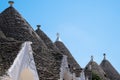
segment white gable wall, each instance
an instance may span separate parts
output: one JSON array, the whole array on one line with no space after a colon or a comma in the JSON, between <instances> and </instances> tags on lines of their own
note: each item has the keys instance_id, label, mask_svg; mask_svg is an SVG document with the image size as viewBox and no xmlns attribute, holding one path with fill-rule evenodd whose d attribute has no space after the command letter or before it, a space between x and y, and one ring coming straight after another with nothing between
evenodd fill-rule
<instances>
[{"instance_id":1,"label":"white gable wall","mask_svg":"<svg viewBox=\"0 0 120 80\"><path fill-rule=\"evenodd\" d=\"M31 46L32 43L30 42L26 42L22 45L22 49L21 49L13 63L13 66L12 64L8 71L8 73L7 71L8 75L13 79L11 80L20 80L20 78L21 72L25 70L26 69L31 70L28 72L31 72L34 78L34 80L39 80L36 68L33 56L33 52Z\"/></svg>"},{"instance_id":2,"label":"white gable wall","mask_svg":"<svg viewBox=\"0 0 120 80\"><path fill-rule=\"evenodd\" d=\"M71 73L69 70L68 64L67 57L66 55L63 55L63 57L60 70L61 71L60 74L60 79L58 80L85 80L85 76L84 71L83 69L80 75L80 77L76 77L75 73Z\"/></svg>"}]
</instances>

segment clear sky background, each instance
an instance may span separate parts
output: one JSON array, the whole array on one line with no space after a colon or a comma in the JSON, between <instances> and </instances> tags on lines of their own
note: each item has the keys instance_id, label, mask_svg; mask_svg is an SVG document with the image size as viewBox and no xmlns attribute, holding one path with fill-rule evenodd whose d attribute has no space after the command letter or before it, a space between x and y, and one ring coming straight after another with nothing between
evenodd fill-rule
<instances>
[{"instance_id":1,"label":"clear sky background","mask_svg":"<svg viewBox=\"0 0 120 80\"><path fill-rule=\"evenodd\" d=\"M67 47L80 65L81 67L85 67L90 60L90 56L93 55L95 60L99 65L103 59L103 53L106 53L107 57L107 58L111 63L118 71L120 74L120 0L14 0L15 3L14 6L30 24L35 30L36 28L37 23L38 24L42 25L41 29L50 37L53 42L56 40L56 33L59 32L62 40L63 42ZM9 0L0 0L0 12L1 12L9 6L8 1Z\"/></svg>"}]
</instances>

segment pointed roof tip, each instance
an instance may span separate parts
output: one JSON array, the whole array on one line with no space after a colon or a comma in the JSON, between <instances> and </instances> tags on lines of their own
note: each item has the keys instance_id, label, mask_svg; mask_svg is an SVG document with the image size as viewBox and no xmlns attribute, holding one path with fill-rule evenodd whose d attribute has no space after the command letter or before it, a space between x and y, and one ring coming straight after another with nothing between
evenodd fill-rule
<instances>
[{"instance_id":1,"label":"pointed roof tip","mask_svg":"<svg viewBox=\"0 0 120 80\"><path fill-rule=\"evenodd\" d=\"M60 36L60 34L58 33L56 34L57 38L56 41L61 41Z\"/></svg>"},{"instance_id":2,"label":"pointed roof tip","mask_svg":"<svg viewBox=\"0 0 120 80\"><path fill-rule=\"evenodd\" d=\"M14 1L9 1L7 2L11 5L9 6L12 7L14 3Z\"/></svg>"},{"instance_id":3,"label":"pointed roof tip","mask_svg":"<svg viewBox=\"0 0 120 80\"><path fill-rule=\"evenodd\" d=\"M94 58L92 54L91 58L91 62L93 62L93 58Z\"/></svg>"},{"instance_id":4,"label":"pointed roof tip","mask_svg":"<svg viewBox=\"0 0 120 80\"><path fill-rule=\"evenodd\" d=\"M37 29L39 30L41 26L42 25L37 25Z\"/></svg>"},{"instance_id":5,"label":"pointed roof tip","mask_svg":"<svg viewBox=\"0 0 120 80\"><path fill-rule=\"evenodd\" d=\"M106 54L105 53L103 54L104 58L103 60L106 60Z\"/></svg>"}]
</instances>

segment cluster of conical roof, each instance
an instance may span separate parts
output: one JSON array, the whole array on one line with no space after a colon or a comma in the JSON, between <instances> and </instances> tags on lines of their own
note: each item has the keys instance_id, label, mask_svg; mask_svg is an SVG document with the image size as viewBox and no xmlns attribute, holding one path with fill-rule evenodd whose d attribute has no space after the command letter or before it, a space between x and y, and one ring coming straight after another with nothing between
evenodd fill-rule
<instances>
[{"instance_id":1,"label":"cluster of conical roof","mask_svg":"<svg viewBox=\"0 0 120 80\"><path fill-rule=\"evenodd\" d=\"M13 64L14 60L18 54L17 54L21 47L22 43L23 43L26 41L30 41L34 44L32 44L32 48L34 52L33 54L35 61L36 67L38 74L40 80L58 80L60 75L60 71L61 63L63 55L67 55L68 59L68 65L70 69L70 71L76 73L76 77L80 75L81 68L79 64L76 61L70 52L66 47L62 41L60 39L59 34L57 34L57 38L55 42L53 43L49 37L39 28L42 26L38 25L37 24L38 29L34 31L30 24L25 20L13 6L13 3L15 2L10 1L10 7L9 7L2 12L0 14L0 76L3 76L10 66ZM99 75L102 80L120 80L120 75L105 57L105 55L104 54L104 58L100 65L99 65L93 60L93 56L90 61L85 68L86 73L88 72L86 71L91 71Z\"/></svg>"},{"instance_id":2,"label":"cluster of conical roof","mask_svg":"<svg viewBox=\"0 0 120 80\"><path fill-rule=\"evenodd\" d=\"M58 43L54 44L46 34L40 29L40 25L37 25L38 28L35 32L29 23L25 20L13 6L13 2L8 2L10 3L10 7L9 7L2 12L1 11L0 18L0 52L1 52L0 55L0 76L3 76L8 69L13 63L15 58L16 58L17 54L21 47L21 44L25 42L26 41L30 41L34 44L32 44L32 48L34 52L33 56L34 56L36 66L38 74L40 80L58 80L60 75L59 76L60 71L61 63L63 55L64 54L67 52L61 52L60 47L59 47L55 45L61 43L62 42L56 42ZM68 59L70 57L71 61L76 62L73 57L71 57L72 55L69 56L69 52L65 47L63 43L62 43L61 47L63 46L64 50L68 52L66 55L68 55ZM76 68L80 69L80 66L77 64L75 65L79 66ZM70 62L69 64L73 66L72 62L71 64ZM3 68L4 67L6 68Z\"/></svg>"},{"instance_id":3,"label":"cluster of conical roof","mask_svg":"<svg viewBox=\"0 0 120 80\"><path fill-rule=\"evenodd\" d=\"M120 75L119 74L111 64L106 58L106 54L104 54L103 53L104 57L100 65L99 65L93 60L93 56L91 56L91 59L87 65L86 65L85 69L86 75L88 71L92 71L92 73L96 74L103 80L120 80Z\"/></svg>"},{"instance_id":4,"label":"cluster of conical roof","mask_svg":"<svg viewBox=\"0 0 120 80\"><path fill-rule=\"evenodd\" d=\"M97 74L99 76L101 76L99 77L103 80L110 80L106 78L108 77L105 76L106 74L100 66L93 60L93 56L91 56L91 60L90 61L85 68L86 71L89 70L93 71L91 72Z\"/></svg>"}]
</instances>

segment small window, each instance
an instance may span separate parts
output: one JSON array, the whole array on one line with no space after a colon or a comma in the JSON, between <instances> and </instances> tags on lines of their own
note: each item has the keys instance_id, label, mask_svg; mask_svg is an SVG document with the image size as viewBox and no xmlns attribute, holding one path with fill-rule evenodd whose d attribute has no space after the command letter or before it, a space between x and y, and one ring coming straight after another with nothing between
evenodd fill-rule
<instances>
[{"instance_id":1,"label":"small window","mask_svg":"<svg viewBox=\"0 0 120 80\"><path fill-rule=\"evenodd\" d=\"M71 67L69 63L68 66L69 69Z\"/></svg>"}]
</instances>

